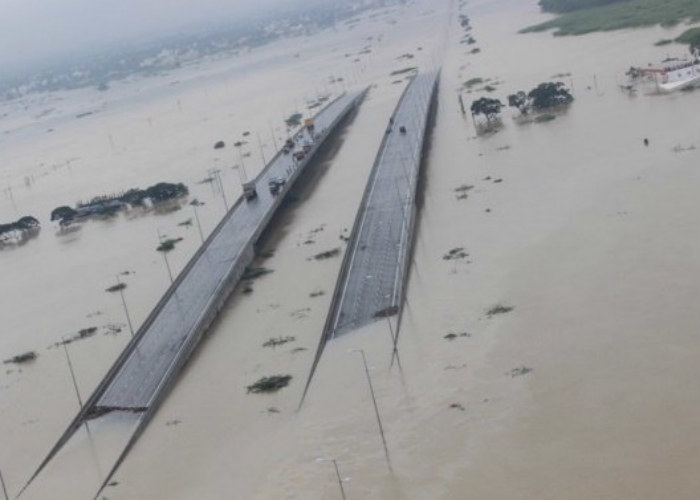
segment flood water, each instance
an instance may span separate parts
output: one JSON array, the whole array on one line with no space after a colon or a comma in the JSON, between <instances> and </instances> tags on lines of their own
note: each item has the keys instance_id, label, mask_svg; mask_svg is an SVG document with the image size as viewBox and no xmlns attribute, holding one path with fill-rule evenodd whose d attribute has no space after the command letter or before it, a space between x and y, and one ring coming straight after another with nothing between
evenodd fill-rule
<instances>
[{"instance_id":1,"label":"flood water","mask_svg":"<svg viewBox=\"0 0 700 500\"><path fill-rule=\"evenodd\" d=\"M166 75L115 83L107 93L84 89L0 105L0 223L32 214L42 222L41 233L23 244L0 249L0 360L31 350L39 355L31 365L3 364L0 376L0 466L11 494L16 495L79 408L63 348L54 345L84 328L98 327L96 335L67 345L84 400L128 341L129 333L119 296L104 292L120 273L131 318L138 327L170 283L162 254L155 251L159 234L185 238L167 257L174 272L182 268L201 242L192 205L166 213L130 211L110 220L85 222L78 231L58 235L48 216L55 206L161 181L184 182L203 204L197 211L205 237L225 212L224 199L215 185L199 182L219 167L228 204L240 195L241 155L247 177L256 174L286 134L282 120L318 96L372 84L368 98L271 230L264 247L274 254L262 264L275 271L253 282L251 294L237 292L103 495L110 499L340 499L334 466L317 458L337 458L348 499L630 499L696 499L700 493L700 405L697 331L700 326L700 230L697 110L700 92L631 96L620 89L626 68L684 54L682 46L653 47L656 40L673 37L686 27L631 30L559 39L546 33L518 35L518 29L543 20L534 1L474 0L465 5L480 52L472 55L457 21L458 2L423 0L404 6L362 14L361 21L222 60L207 60ZM297 409L342 259L312 260L313 254L345 246L339 235L351 227L382 133L407 80L390 72L414 65L426 69L442 65L436 120L425 165L425 182L399 345L401 366L390 367L392 337L384 321L328 343L304 406ZM133 420L116 416L79 433L21 498L91 499L125 442ZM466 105L483 94L501 99L556 76L572 88L576 101L552 122L517 125L513 109L504 109L499 133L478 137L470 115L462 116L457 98L465 80L489 77L496 91L462 93ZM356 347L366 351L392 462L386 462L361 360ZM291 374L292 384L273 395L246 394L246 387L262 376ZM273 348L261 346L270 337L293 336L295 341ZM469 256L447 261L442 256L460 246ZM505 314L486 315L496 304L514 308ZM461 200L455 188L473 186ZM239 155L233 142L247 140Z\"/></svg>"}]
</instances>

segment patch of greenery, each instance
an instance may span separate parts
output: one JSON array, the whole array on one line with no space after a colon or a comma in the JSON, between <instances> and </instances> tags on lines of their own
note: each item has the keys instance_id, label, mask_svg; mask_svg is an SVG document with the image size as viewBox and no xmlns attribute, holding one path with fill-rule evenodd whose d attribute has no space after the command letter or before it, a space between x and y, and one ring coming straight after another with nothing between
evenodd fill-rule
<instances>
[{"instance_id":1,"label":"patch of greenery","mask_svg":"<svg viewBox=\"0 0 700 500\"><path fill-rule=\"evenodd\" d=\"M454 189L455 192L461 193L466 192L474 188L474 187L475 186L471 185L464 184Z\"/></svg>"},{"instance_id":2,"label":"patch of greenery","mask_svg":"<svg viewBox=\"0 0 700 500\"><path fill-rule=\"evenodd\" d=\"M338 256L341 252L341 248L334 248L334 249L326 251L317 254L312 258L315 260L323 260Z\"/></svg>"},{"instance_id":3,"label":"patch of greenery","mask_svg":"<svg viewBox=\"0 0 700 500\"><path fill-rule=\"evenodd\" d=\"M558 13L564 13L599 6L629 1L630 0L540 0L539 4L543 11Z\"/></svg>"},{"instance_id":4,"label":"patch of greenery","mask_svg":"<svg viewBox=\"0 0 700 500\"><path fill-rule=\"evenodd\" d=\"M301 120L303 115L300 113L295 113L291 115L285 120L286 127L292 128L300 125L301 124ZM241 141L241 145L243 144ZM234 144L235 145L239 143Z\"/></svg>"},{"instance_id":5,"label":"patch of greenery","mask_svg":"<svg viewBox=\"0 0 700 500\"><path fill-rule=\"evenodd\" d=\"M277 347L278 345L282 345L286 343L295 341L295 336L290 336L280 337L282 336L275 338L271 338L263 343L263 347Z\"/></svg>"},{"instance_id":6,"label":"patch of greenery","mask_svg":"<svg viewBox=\"0 0 700 500\"><path fill-rule=\"evenodd\" d=\"M108 292L116 292L124 289L128 286L127 285L126 283L120 282L120 283L113 285L109 287L104 291Z\"/></svg>"},{"instance_id":7,"label":"patch of greenery","mask_svg":"<svg viewBox=\"0 0 700 500\"><path fill-rule=\"evenodd\" d=\"M5 364L22 364L35 361L38 355L33 351L28 352L14 356L11 358L4 361Z\"/></svg>"},{"instance_id":8,"label":"patch of greenery","mask_svg":"<svg viewBox=\"0 0 700 500\"><path fill-rule=\"evenodd\" d=\"M395 76L415 71L418 69L415 67L407 67L402 69L393 71L390 74L390 76Z\"/></svg>"},{"instance_id":9,"label":"patch of greenery","mask_svg":"<svg viewBox=\"0 0 700 500\"><path fill-rule=\"evenodd\" d=\"M164 252L168 252L174 249L176 244L183 240L182 236L177 238L168 238L162 241L156 249L157 251Z\"/></svg>"},{"instance_id":10,"label":"patch of greenery","mask_svg":"<svg viewBox=\"0 0 700 500\"><path fill-rule=\"evenodd\" d=\"M484 83L483 79L479 77L475 77L468 80L464 82L463 87L466 89L470 89L475 86Z\"/></svg>"},{"instance_id":11,"label":"patch of greenery","mask_svg":"<svg viewBox=\"0 0 700 500\"><path fill-rule=\"evenodd\" d=\"M453 260L464 259L470 255L465 251L463 247L458 247L452 249L442 257L444 261L445 260Z\"/></svg>"},{"instance_id":12,"label":"patch of greenery","mask_svg":"<svg viewBox=\"0 0 700 500\"><path fill-rule=\"evenodd\" d=\"M514 309L514 307L510 306L506 306L499 304L497 304L489 309L486 313L487 317L492 317L496 315L508 313Z\"/></svg>"},{"instance_id":13,"label":"patch of greenery","mask_svg":"<svg viewBox=\"0 0 700 500\"><path fill-rule=\"evenodd\" d=\"M627 28L642 27L658 25L665 26L673 26L688 19L692 22L700 21L700 3L696 0L666 0L662 2L657 0L632 0L618 1L604 5L592 0L585 2L586 6L578 10L568 11L561 10L564 14L549 21L528 27L519 32L524 33L554 30L554 36L577 35L600 31L609 31ZM556 3L563 2L568 0L550 0ZM570 0L574 2L583 2L583 0Z\"/></svg>"},{"instance_id":14,"label":"patch of greenery","mask_svg":"<svg viewBox=\"0 0 700 500\"><path fill-rule=\"evenodd\" d=\"M244 272L240 280L252 280L269 273L273 272L272 270L264 267L248 267Z\"/></svg>"},{"instance_id":15,"label":"patch of greenery","mask_svg":"<svg viewBox=\"0 0 700 500\"><path fill-rule=\"evenodd\" d=\"M669 39L662 39L654 43L654 46L663 46L674 43L673 42L673 40Z\"/></svg>"},{"instance_id":16,"label":"patch of greenery","mask_svg":"<svg viewBox=\"0 0 700 500\"><path fill-rule=\"evenodd\" d=\"M695 27L689 29L685 31L679 36L675 40L676 42L690 45L692 47L700 47L700 27Z\"/></svg>"},{"instance_id":17,"label":"patch of greenery","mask_svg":"<svg viewBox=\"0 0 700 500\"><path fill-rule=\"evenodd\" d=\"M535 123L542 123L550 121L556 119L556 115L550 114L551 113L547 113L542 115L537 116L534 120Z\"/></svg>"},{"instance_id":18,"label":"patch of greenery","mask_svg":"<svg viewBox=\"0 0 700 500\"><path fill-rule=\"evenodd\" d=\"M247 386L247 393L269 393L276 392L287 386L292 378L292 375L275 375L268 377L263 377L251 385Z\"/></svg>"}]
</instances>

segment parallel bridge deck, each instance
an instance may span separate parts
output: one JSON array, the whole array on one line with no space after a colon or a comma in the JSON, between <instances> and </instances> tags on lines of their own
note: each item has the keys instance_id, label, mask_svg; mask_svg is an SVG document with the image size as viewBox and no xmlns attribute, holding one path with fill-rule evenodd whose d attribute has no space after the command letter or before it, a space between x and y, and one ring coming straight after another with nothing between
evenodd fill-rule
<instances>
[{"instance_id":1,"label":"parallel bridge deck","mask_svg":"<svg viewBox=\"0 0 700 500\"><path fill-rule=\"evenodd\" d=\"M393 121L378 154L357 216L329 316L330 320L326 325L326 333L331 338L363 326L383 316L397 314L403 300L404 283L410 258L415 212L415 197L429 112L437 84L438 73L427 73L416 76L403 95L392 117Z\"/></svg>"}]
</instances>

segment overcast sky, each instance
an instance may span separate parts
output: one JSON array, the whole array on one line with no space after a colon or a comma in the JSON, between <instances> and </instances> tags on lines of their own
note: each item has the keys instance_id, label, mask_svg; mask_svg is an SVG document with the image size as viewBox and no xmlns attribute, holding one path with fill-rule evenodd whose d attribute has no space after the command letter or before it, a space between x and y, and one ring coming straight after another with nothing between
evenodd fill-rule
<instances>
[{"instance_id":1,"label":"overcast sky","mask_svg":"<svg viewBox=\"0 0 700 500\"><path fill-rule=\"evenodd\" d=\"M219 22L254 13L280 5L297 4L313 0L0 0L0 67L23 60L35 60L70 50L97 46L134 37L155 36L171 33L184 26L204 23L208 21Z\"/></svg>"}]
</instances>

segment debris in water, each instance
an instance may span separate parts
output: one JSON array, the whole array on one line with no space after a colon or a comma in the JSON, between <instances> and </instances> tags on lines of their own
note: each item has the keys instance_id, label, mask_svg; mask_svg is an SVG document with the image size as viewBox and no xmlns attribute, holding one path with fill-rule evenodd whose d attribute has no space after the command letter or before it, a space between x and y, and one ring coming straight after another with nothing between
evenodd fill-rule
<instances>
[{"instance_id":1,"label":"debris in water","mask_svg":"<svg viewBox=\"0 0 700 500\"><path fill-rule=\"evenodd\" d=\"M273 272L273 270L263 267L247 267L241 278L243 280L252 280L262 276Z\"/></svg>"},{"instance_id":2,"label":"debris in water","mask_svg":"<svg viewBox=\"0 0 700 500\"><path fill-rule=\"evenodd\" d=\"M486 313L487 317L491 317L495 315L508 313L514 309L514 307L510 306L504 306L500 304L499 304L490 308Z\"/></svg>"},{"instance_id":3,"label":"debris in water","mask_svg":"<svg viewBox=\"0 0 700 500\"><path fill-rule=\"evenodd\" d=\"M541 115L536 117L534 120L535 123L541 123L551 121L555 119L557 117L553 114L543 114Z\"/></svg>"},{"instance_id":4,"label":"debris in water","mask_svg":"<svg viewBox=\"0 0 700 500\"><path fill-rule=\"evenodd\" d=\"M4 361L4 364L22 364L31 362L36 361L37 355L34 351L30 351L19 355L14 356Z\"/></svg>"},{"instance_id":5,"label":"debris in water","mask_svg":"<svg viewBox=\"0 0 700 500\"><path fill-rule=\"evenodd\" d=\"M317 254L312 258L315 260L323 260L338 256L340 254L341 250L340 248L334 248L334 249L323 252ZM312 259L308 259L306 260L310 260Z\"/></svg>"},{"instance_id":6,"label":"debris in water","mask_svg":"<svg viewBox=\"0 0 700 500\"><path fill-rule=\"evenodd\" d=\"M271 393L276 392L287 386L292 378L292 375L276 375L268 377L263 377L251 385L247 386L247 393Z\"/></svg>"},{"instance_id":7,"label":"debris in water","mask_svg":"<svg viewBox=\"0 0 700 500\"><path fill-rule=\"evenodd\" d=\"M533 369L528 367L522 366L523 367L515 368L508 374L512 377L522 376L527 374L533 371Z\"/></svg>"},{"instance_id":8,"label":"debris in water","mask_svg":"<svg viewBox=\"0 0 700 500\"><path fill-rule=\"evenodd\" d=\"M475 186L471 185L464 184L454 189L455 192L460 193L465 193L470 190L474 188L474 187Z\"/></svg>"},{"instance_id":9,"label":"debris in water","mask_svg":"<svg viewBox=\"0 0 700 500\"><path fill-rule=\"evenodd\" d=\"M397 305L395 305L390 306L375 312L373 316L376 318L381 318L393 316L397 314L399 310L399 308Z\"/></svg>"},{"instance_id":10,"label":"debris in water","mask_svg":"<svg viewBox=\"0 0 700 500\"><path fill-rule=\"evenodd\" d=\"M162 241L156 249L157 251L164 252L168 252L174 249L176 244L183 240L182 236L177 238L168 238Z\"/></svg>"},{"instance_id":11,"label":"debris in water","mask_svg":"<svg viewBox=\"0 0 700 500\"><path fill-rule=\"evenodd\" d=\"M463 332L459 333L449 332L448 334L444 335L444 337L443 338L449 341L453 341L459 337L463 337L470 338L471 334L467 332Z\"/></svg>"},{"instance_id":12,"label":"debris in water","mask_svg":"<svg viewBox=\"0 0 700 500\"><path fill-rule=\"evenodd\" d=\"M465 252L463 247L457 247L450 250L447 254L443 255L443 260L457 260L465 258L470 255L466 252Z\"/></svg>"},{"instance_id":13,"label":"debris in water","mask_svg":"<svg viewBox=\"0 0 700 500\"><path fill-rule=\"evenodd\" d=\"M104 334L109 335L115 335L119 333L123 330L124 325L114 324L106 324L108 325L104 325L105 330Z\"/></svg>"},{"instance_id":14,"label":"debris in water","mask_svg":"<svg viewBox=\"0 0 700 500\"><path fill-rule=\"evenodd\" d=\"M307 308L303 308L293 311L289 314L292 318L299 319L308 317L308 313L312 310L310 309L312 308L308 307Z\"/></svg>"},{"instance_id":15,"label":"debris in water","mask_svg":"<svg viewBox=\"0 0 700 500\"><path fill-rule=\"evenodd\" d=\"M453 365L449 365L444 368L444 370L456 370L463 369L467 367L467 365L465 362L464 364L457 366Z\"/></svg>"},{"instance_id":16,"label":"debris in water","mask_svg":"<svg viewBox=\"0 0 700 500\"><path fill-rule=\"evenodd\" d=\"M281 337L282 336L275 338L271 338L263 343L263 347L274 347L285 344L285 343L292 342L296 340L294 336L289 336Z\"/></svg>"},{"instance_id":17,"label":"debris in water","mask_svg":"<svg viewBox=\"0 0 700 500\"><path fill-rule=\"evenodd\" d=\"M109 287L104 291L108 292L115 292L120 291L126 288L128 284L124 283L120 282L120 283L113 285Z\"/></svg>"}]
</instances>

